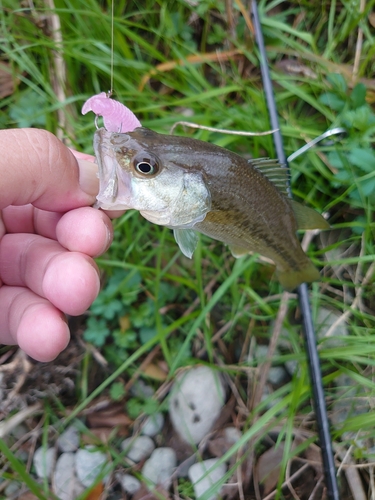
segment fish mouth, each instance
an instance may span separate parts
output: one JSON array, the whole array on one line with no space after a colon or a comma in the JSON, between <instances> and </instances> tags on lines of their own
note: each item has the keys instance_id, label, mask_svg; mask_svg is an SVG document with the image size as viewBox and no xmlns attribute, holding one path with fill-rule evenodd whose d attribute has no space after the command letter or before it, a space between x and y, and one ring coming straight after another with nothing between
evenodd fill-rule
<instances>
[{"instance_id":1,"label":"fish mouth","mask_svg":"<svg viewBox=\"0 0 375 500\"><path fill-rule=\"evenodd\" d=\"M131 208L130 203L132 193L131 186L131 178L130 174L121 169L116 159L116 154L112 142L112 136L119 134L114 134L101 127L94 133L94 150L98 165L99 177L99 192L97 196L97 200L96 207L109 210L122 210ZM123 142L130 139L126 134L121 134ZM119 183L119 175L121 180Z\"/></svg>"}]
</instances>

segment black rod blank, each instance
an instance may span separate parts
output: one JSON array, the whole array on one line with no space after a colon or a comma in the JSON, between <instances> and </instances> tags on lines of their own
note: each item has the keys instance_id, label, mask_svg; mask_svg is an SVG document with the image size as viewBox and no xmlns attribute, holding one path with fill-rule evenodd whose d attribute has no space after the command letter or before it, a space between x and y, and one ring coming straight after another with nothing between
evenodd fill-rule
<instances>
[{"instance_id":1,"label":"black rod blank","mask_svg":"<svg viewBox=\"0 0 375 500\"><path fill-rule=\"evenodd\" d=\"M307 285L304 283L297 288L304 330L305 342L311 382L315 413L317 422L318 432L322 456L328 500L339 500L339 496L333 452L327 412L319 357L317 349L316 340L312 318ZM289 169L289 167L283 146L282 135L280 131L278 116L268 64L265 46L256 1L252 0L251 7L255 31L255 36L260 55L260 65L263 83L270 119L271 129L277 129L273 136L276 153L279 161ZM290 186L288 186L288 195L292 197Z\"/></svg>"}]
</instances>

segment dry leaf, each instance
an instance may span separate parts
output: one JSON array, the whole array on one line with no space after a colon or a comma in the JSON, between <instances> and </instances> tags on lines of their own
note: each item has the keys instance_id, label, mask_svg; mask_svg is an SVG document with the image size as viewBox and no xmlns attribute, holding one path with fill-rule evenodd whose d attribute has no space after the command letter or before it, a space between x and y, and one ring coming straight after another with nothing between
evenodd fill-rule
<instances>
[{"instance_id":1,"label":"dry leaf","mask_svg":"<svg viewBox=\"0 0 375 500\"><path fill-rule=\"evenodd\" d=\"M98 444L98 442L106 444L110 441L115 432L116 437L126 437L129 435L129 431L125 430L121 428L114 430L113 428L105 427L99 427L91 430L91 434L86 434L82 435L82 442L85 444Z\"/></svg>"},{"instance_id":2,"label":"dry leaf","mask_svg":"<svg viewBox=\"0 0 375 500\"><path fill-rule=\"evenodd\" d=\"M103 483L100 482L100 483L95 486L85 498L85 500L100 500L103 493L104 492L104 488Z\"/></svg>"},{"instance_id":3,"label":"dry leaf","mask_svg":"<svg viewBox=\"0 0 375 500\"><path fill-rule=\"evenodd\" d=\"M121 332L125 332L129 329L131 325L129 315L125 315L120 318L119 321Z\"/></svg>"},{"instance_id":4,"label":"dry leaf","mask_svg":"<svg viewBox=\"0 0 375 500\"><path fill-rule=\"evenodd\" d=\"M305 453L306 460L309 462L310 466L314 468L316 472L320 475L323 474L323 468L321 451L320 447L315 444L311 444L304 453Z\"/></svg>"},{"instance_id":5,"label":"dry leaf","mask_svg":"<svg viewBox=\"0 0 375 500\"><path fill-rule=\"evenodd\" d=\"M159 381L165 381L167 378L167 373L161 368L157 365L153 363L149 363L143 370L143 373L149 377Z\"/></svg>"},{"instance_id":6,"label":"dry leaf","mask_svg":"<svg viewBox=\"0 0 375 500\"><path fill-rule=\"evenodd\" d=\"M219 62L232 59L242 54L242 51L238 49L233 49L235 50L231 50L220 52L214 51L216 52L198 54L190 55L183 59L164 62L159 64L153 69L144 76L141 81L139 85L139 90L142 91L145 86L152 77L159 72L163 72L172 70L179 66L184 66L188 64L197 64L215 61Z\"/></svg>"},{"instance_id":7,"label":"dry leaf","mask_svg":"<svg viewBox=\"0 0 375 500\"><path fill-rule=\"evenodd\" d=\"M276 486L278 482L280 473L280 466L282 462L284 451L284 445L280 444L277 448L273 447L268 450L260 456L257 462L256 466L257 476L260 484L262 484L264 488L263 494L265 495L272 491Z\"/></svg>"},{"instance_id":8,"label":"dry leaf","mask_svg":"<svg viewBox=\"0 0 375 500\"><path fill-rule=\"evenodd\" d=\"M171 499L170 494L159 485L151 492L147 489L145 485L142 485L140 489L135 494L132 498L134 500L162 500L160 499L166 500Z\"/></svg>"},{"instance_id":9,"label":"dry leaf","mask_svg":"<svg viewBox=\"0 0 375 500\"><path fill-rule=\"evenodd\" d=\"M221 457L233 446L235 442L233 439L229 438L225 428L221 428L215 434L208 442L207 447L209 453L215 457Z\"/></svg>"},{"instance_id":10,"label":"dry leaf","mask_svg":"<svg viewBox=\"0 0 375 500\"><path fill-rule=\"evenodd\" d=\"M0 98L3 98L13 94L14 91L20 80L13 77L11 67L8 63L2 62L0 64Z\"/></svg>"},{"instance_id":11,"label":"dry leaf","mask_svg":"<svg viewBox=\"0 0 375 500\"><path fill-rule=\"evenodd\" d=\"M36 496L30 492L25 492L25 493L19 496L18 499L19 500L38 500L39 497Z\"/></svg>"},{"instance_id":12,"label":"dry leaf","mask_svg":"<svg viewBox=\"0 0 375 500\"><path fill-rule=\"evenodd\" d=\"M124 412L123 405L115 403L113 403L105 409L90 413L87 417L88 424L91 429L98 428L108 428L112 429L115 427L123 427L128 428L133 422Z\"/></svg>"}]
</instances>

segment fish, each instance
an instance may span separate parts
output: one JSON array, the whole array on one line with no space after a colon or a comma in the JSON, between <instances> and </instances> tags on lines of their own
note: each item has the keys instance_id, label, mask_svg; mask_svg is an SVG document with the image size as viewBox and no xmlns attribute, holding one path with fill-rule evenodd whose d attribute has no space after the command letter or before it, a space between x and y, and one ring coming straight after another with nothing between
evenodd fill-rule
<instances>
[{"instance_id":1,"label":"fish","mask_svg":"<svg viewBox=\"0 0 375 500\"><path fill-rule=\"evenodd\" d=\"M125 133L101 128L96 131L94 137L94 148L99 170L100 189L97 198L98 206L106 210L135 209L150 222L173 229L175 238L183 254L191 258L196 247L200 233L227 244L235 258L254 252L272 260L276 266L276 276L285 290L291 291L304 282L312 282L320 279L320 273L304 252L296 235L297 229L329 229L329 224L318 212L289 198L287 192L287 170L281 166L277 160L264 158L248 160L238 154L213 144L191 138L161 134L141 126L135 126Z\"/></svg>"}]
</instances>

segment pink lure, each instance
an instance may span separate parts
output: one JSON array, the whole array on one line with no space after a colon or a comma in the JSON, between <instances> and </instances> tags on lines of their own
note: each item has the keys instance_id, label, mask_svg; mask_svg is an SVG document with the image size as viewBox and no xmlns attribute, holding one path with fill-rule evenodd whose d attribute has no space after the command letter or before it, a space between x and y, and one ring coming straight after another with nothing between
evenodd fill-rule
<instances>
[{"instance_id":1,"label":"pink lure","mask_svg":"<svg viewBox=\"0 0 375 500\"><path fill-rule=\"evenodd\" d=\"M141 124L133 112L129 110L126 106L115 100L108 97L106 93L104 92L93 96L86 101L82 108L82 114L85 114L92 110L97 115L103 117L104 125L105 129L110 132L126 133L132 131L138 127L141 127Z\"/></svg>"}]
</instances>

